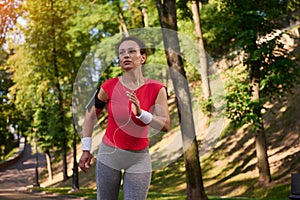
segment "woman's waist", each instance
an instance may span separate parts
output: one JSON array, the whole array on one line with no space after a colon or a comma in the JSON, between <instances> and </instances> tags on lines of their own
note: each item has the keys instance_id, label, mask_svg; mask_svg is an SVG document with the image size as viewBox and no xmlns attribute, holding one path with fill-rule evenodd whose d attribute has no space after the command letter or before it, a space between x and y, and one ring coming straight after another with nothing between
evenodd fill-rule
<instances>
[{"instance_id":1,"label":"woman's waist","mask_svg":"<svg viewBox=\"0 0 300 200\"><path fill-rule=\"evenodd\" d=\"M149 148L147 144L147 146L142 148L143 149L130 149L118 146L110 142L107 141L109 140L103 140L100 145L102 145L102 147L108 150L121 151L131 152L136 153L149 153Z\"/></svg>"}]
</instances>

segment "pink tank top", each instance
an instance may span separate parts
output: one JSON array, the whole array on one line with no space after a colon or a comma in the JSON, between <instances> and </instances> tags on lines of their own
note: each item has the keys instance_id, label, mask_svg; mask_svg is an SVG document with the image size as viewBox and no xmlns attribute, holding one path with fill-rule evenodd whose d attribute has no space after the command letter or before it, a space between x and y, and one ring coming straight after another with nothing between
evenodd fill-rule
<instances>
[{"instance_id":1,"label":"pink tank top","mask_svg":"<svg viewBox=\"0 0 300 200\"><path fill-rule=\"evenodd\" d=\"M102 141L107 145L127 150L140 150L145 148L149 145L148 134L148 130L149 126L137 119L131 109L131 104L125 92L131 90L125 86L120 82L118 78L113 78L104 82L101 86L108 95L107 109L108 107L108 123L106 131ZM152 113L153 108L158 94L160 90L164 85L158 81L147 79L146 83L134 91L136 94L140 102L141 109Z\"/></svg>"}]
</instances>

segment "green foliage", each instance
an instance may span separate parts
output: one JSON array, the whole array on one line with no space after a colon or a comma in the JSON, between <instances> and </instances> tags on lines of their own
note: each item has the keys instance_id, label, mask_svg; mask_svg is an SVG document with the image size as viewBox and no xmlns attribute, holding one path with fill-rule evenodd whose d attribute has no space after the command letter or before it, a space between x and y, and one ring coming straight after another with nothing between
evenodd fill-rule
<instances>
[{"instance_id":1,"label":"green foliage","mask_svg":"<svg viewBox=\"0 0 300 200\"><path fill-rule=\"evenodd\" d=\"M98 43L106 38L116 34L120 29L118 5L124 8L123 12L128 28L138 28L143 26L140 9L143 5L137 2L134 3L121 1L98 1L87 3L83 0L65 1L56 1L42 2L34 0L30 0L23 3L22 8L24 12L23 17L26 21L26 27L21 27L21 30L25 37L26 43L18 45L8 62L8 69L14 74L13 79L13 85L10 85L10 91L13 96L13 102L18 110L22 113L23 121L31 123L27 127L27 132L31 134L33 128L38 133L39 139L39 147L43 150L54 149L60 146L64 137L72 135L65 133L73 131L72 126L72 115L69 111L69 106L71 105L73 84L79 68L86 57L91 50L97 48ZM107 51L104 47L99 50L106 50L105 52L97 52L101 59L106 60L105 70L101 77L106 79L120 75L122 71L115 62L115 55L107 55L107 52L113 53L116 51ZM147 1L146 5L149 12L156 10L155 3ZM149 17L149 25L158 24L158 19ZM59 103L57 83L62 93L62 104ZM62 111L60 105L64 105L63 106L64 120L61 115ZM132 17L132 13L137 16Z\"/></svg>"},{"instance_id":2,"label":"green foliage","mask_svg":"<svg viewBox=\"0 0 300 200\"><path fill-rule=\"evenodd\" d=\"M26 28L23 29L23 33L26 40L26 43L19 46L14 55L10 57L8 64L9 68L14 74L13 78L14 84L11 88L11 92L15 97L14 102L19 110L22 111L24 117L31 122L31 126L28 127L28 131L32 132L33 127L39 138L39 146L44 150L48 150L52 148L61 146L63 138L71 136L65 132L71 125L70 121L65 113L70 108L72 85L74 81L79 63L83 58L82 54L78 55L77 51L72 51L68 49L67 43L71 37L67 33L68 25L68 20L72 13L72 8L64 1L40 2L41 1L30 0L23 4L23 9L26 10L24 17L27 21ZM63 93L61 100L58 96L59 90ZM61 114L62 109L64 110L64 118ZM62 99L62 104L59 103Z\"/></svg>"},{"instance_id":3,"label":"green foliage","mask_svg":"<svg viewBox=\"0 0 300 200\"><path fill-rule=\"evenodd\" d=\"M93 3L86 3L86 1L80 0L72 1L72 5L74 6L74 17L69 19L70 26L68 32L72 37L73 41L68 44L71 45L79 45L78 47L82 46L82 42L88 46L92 43L98 42L104 37L112 35L118 32L118 21L117 23L118 14L114 12L116 8L112 9L111 2L107 1L96 1Z\"/></svg>"},{"instance_id":4,"label":"green foliage","mask_svg":"<svg viewBox=\"0 0 300 200\"><path fill-rule=\"evenodd\" d=\"M1 50L0 65L0 117L1 115L0 122L0 159L10 151L15 145L15 138L13 134L20 135L20 131L24 128L21 126L22 120L20 113L17 109L13 101L13 96L11 96L9 89L13 85L12 78L12 73L6 70L6 65L7 59L9 54L3 50ZM15 129L14 132L11 128Z\"/></svg>"},{"instance_id":5,"label":"green foliage","mask_svg":"<svg viewBox=\"0 0 300 200\"><path fill-rule=\"evenodd\" d=\"M279 24L273 23L278 21L279 17L288 12L288 6L294 1L279 1L275 0L269 1L268 0L258 1L253 0L249 1L238 1L216 0L204 5L201 14L203 29L203 35L206 45L206 49L213 57L218 58L238 49L250 48L250 46L254 47L258 36L263 36L271 32L276 28L280 28Z\"/></svg>"},{"instance_id":6,"label":"green foliage","mask_svg":"<svg viewBox=\"0 0 300 200\"><path fill-rule=\"evenodd\" d=\"M294 11L299 10L300 4L300 2L297 0L286 0L287 2L287 10L290 11Z\"/></svg>"},{"instance_id":7,"label":"green foliage","mask_svg":"<svg viewBox=\"0 0 300 200\"><path fill-rule=\"evenodd\" d=\"M213 1L208 4L204 5L201 11L202 29L205 46L206 51L213 57L217 59L228 53L230 49L229 45L231 40L234 36L234 31L233 26L236 22L231 19L230 11L228 14L226 11L229 8L221 8L217 1Z\"/></svg>"},{"instance_id":8,"label":"green foliage","mask_svg":"<svg viewBox=\"0 0 300 200\"><path fill-rule=\"evenodd\" d=\"M202 13L204 34L208 51L216 53L220 56L226 56L239 64L233 64L229 67L233 68L228 74L227 89L228 91L226 95L227 103L227 117L238 124L247 124L251 123L257 128L261 127L262 123L262 115L263 105L268 101L283 98L293 87L299 80L299 71L295 62L292 58L287 48L283 45L282 40L284 33L274 35L276 28L286 28L277 22L280 17L282 18L287 12L290 1L234 1L218 0L204 6ZM258 99L253 99L253 78L256 78L260 87ZM238 70L241 66L246 66L245 71ZM239 71L235 75L229 74L235 70Z\"/></svg>"},{"instance_id":9,"label":"green foliage","mask_svg":"<svg viewBox=\"0 0 300 200\"><path fill-rule=\"evenodd\" d=\"M191 21L192 21L192 16L193 18L192 11L189 9L188 4L188 0L179 0L179 2L178 0L176 4L177 10L177 16L178 20Z\"/></svg>"},{"instance_id":10,"label":"green foliage","mask_svg":"<svg viewBox=\"0 0 300 200\"><path fill-rule=\"evenodd\" d=\"M258 47L260 48L253 53L258 56L256 58L261 64L261 75L260 73L261 81L261 85L260 87L262 98L265 98L273 100L278 99L285 99L286 94L290 93L294 86L299 83L299 79L300 69L297 64L292 58L290 54L288 49L285 48L281 40L284 35L286 36L288 35L283 33L268 42L263 43Z\"/></svg>"},{"instance_id":11,"label":"green foliage","mask_svg":"<svg viewBox=\"0 0 300 200\"><path fill-rule=\"evenodd\" d=\"M1 117L0 120L0 133L2 137L8 133L8 129L10 116L8 111L12 104L9 97L9 88L12 84L12 82L10 78L10 74L8 73L4 70L0 70L0 81L1 79L0 86L0 103L1 101L0 108Z\"/></svg>"},{"instance_id":12,"label":"green foliage","mask_svg":"<svg viewBox=\"0 0 300 200\"><path fill-rule=\"evenodd\" d=\"M9 148L11 149L8 153L4 154L4 159L3 160L7 160L8 159L14 156L18 153L19 149L15 143L14 145ZM3 159L1 159L1 156L2 157L0 153L0 161ZM15 148L12 148L13 147Z\"/></svg>"},{"instance_id":13,"label":"green foliage","mask_svg":"<svg viewBox=\"0 0 300 200\"><path fill-rule=\"evenodd\" d=\"M240 72L232 73L234 71L232 70L227 73L229 81L227 82L226 87L228 91L226 95L226 97L227 107L226 105L227 110L226 114L229 119L231 119L235 126L239 126L242 124L246 124L250 122L248 120L255 118L253 114L253 109L255 106L251 99L252 94L250 89L249 89L247 73L241 69Z\"/></svg>"}]
</instances>

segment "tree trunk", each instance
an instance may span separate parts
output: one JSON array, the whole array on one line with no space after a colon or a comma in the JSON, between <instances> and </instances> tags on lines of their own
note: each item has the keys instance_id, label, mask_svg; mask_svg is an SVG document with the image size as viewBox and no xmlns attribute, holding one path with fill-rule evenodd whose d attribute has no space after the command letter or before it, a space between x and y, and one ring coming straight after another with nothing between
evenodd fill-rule
<instances>
[{"instance_id":1,"label":"tree trunk","mask_svg":"<svg viewBox=\"0 0 300 200\"><path fill-rule=\"evenodd\" d=\"M145 29L146 28L148 28L149 27L148 22L148 16L147 9L146 5L145 0L141 0L142 6L142 10L141 8L142 16Z\"/></svg>"},{"instance_id":2,"label":"tree trunk","mask_svg":"<svg viewBox=\"0 0 300 200\"><path fill-rule=\"evenodd\" d=\"M49 150L48 150L45 152L47 165L48 172L49 180L53 180L53 174L52 165L51 156Z\"/></svg>"},{"instance_id":3,"label":"tree trunk","mask_svg":"<svg viewBox=\"0 0 300 200\"><path fill-rule=\"evenodd\" d=\"M180 117L181 128L183 143L184 157L186 169L187 181L187 200L208 200L204 190L199 155L196 137L192 112L190 91L189 90L189 86L186 77L181 56L179 54L180 50L179 41L177 33L176 1L177 0L165 0L163 4L161 0L157 0L156 3L159 14L161 27L164 28L162 32L167 60L175 92L178 105L178 113ZM168 31L167 29L170 29L174 31ZM182 114L183 110L185 114Z\"/></svg>"},{"instance_id":4,"label":"tree trunk","mask_svg":"<svg viewBox=\"0 0 300 200\"><path fill-rule=\"evenodd\" d=\"M267 145L266 138L264 130L264 126L261 112L261 108L255 108L254 113L257 117L260 122L259 126L256 130L255 137L256 152L257 160L257 165L259 172L259 182L265 184L267 184L271 182L271 176L267 152ZM251 70L252 81L253 91L253 101L258 101L260 97L260 78L259 67L253 67Z\"/></svg>"},{"instance_id":5,"label":"tree trunk","mask_svg":"<svg viewBox=\"0 0 300 200\"><path fill-rule=\"evenodd\" d=\"M56 42L55 23L54 16L52 16L52 32L53 50L52 48L53 59L54 73L56 84L56 90L58 99L59 109L59 116L61 125L60 128L60 132L62 135L62 152L63 172L63 176L64 180L68 180L67 167L67 144L66 131L64 125L65 118L64 114L63 101L63 97L59 80L59 73L57 63L57 57ZM51 10L53 14L51 15L54 15L54 9L53 0L51 2Z\"/></svg>"},{"instance_id":6,"label":"tree trunk","mask_svg":"<svg viewBox=\"0 0 300 200\"><path fill-rule=\"evenodd\" d=\"M74 190L78 190L79 188L79 174L78 170L77 155L77 151L76 147L77 149L76 141L77 131L76 126L74 120L73 122L73 127L74 131L73 140L73 168L72 185L72 189Z\"/></svg>"},{"instance_id":7,"label":"tree trunk","mask_svg":"<svg viewBox=\"0 0 300 200\"><path fill-rule=\"evenodd\" d=\"M255 137L256 151L258 164L259 176L259 182L266 184L270 183L272 181L270 171L267 152L267 147L265 134L264 129L260 129L262 130L257 130Z\"/></svg>"},{"instance_id":8,"label":"tree trunk","mask_svg":"<svg viewBox=\"0 0 300 200\"><path fill-rule=\"evenodd\" d=\"M127 28L126 21L125 21L123 13L119 3L116 3L116 7L117 5L120 20L120 24L124 32L126 37L130 36L129 35L128 29Z\"/></svg>"},{"instance_id":9,"label":"tree trunk","mask_svg":"<svg viewBox=\"0 0 300 200\"><path fill-rule=\"evenodd\" d=\"M196 34L197 41L199 46L199 50L200 56L199 54L200 60L200 64L202 83L203 95L205 100L209 100L209 99L211 96L211 91L209 83L208 74L208 61L207 56L204 45L202 34L200 17L199 8L199 4L198 0L191 0L191 5L193 16L194 26Z\"/></svg>"}]
</instances>

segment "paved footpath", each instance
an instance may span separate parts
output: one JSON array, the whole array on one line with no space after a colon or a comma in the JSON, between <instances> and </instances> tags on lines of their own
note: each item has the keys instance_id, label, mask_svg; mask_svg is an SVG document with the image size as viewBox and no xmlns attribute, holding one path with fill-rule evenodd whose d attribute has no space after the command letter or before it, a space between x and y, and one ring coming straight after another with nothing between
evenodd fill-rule
<instances>
[{"instance_id":1,"label":"paved footpath","mask_svg":"<svg viewBox=\"0 0 300 200\"><path fill-rule=\"evenodd\" d=\"M35 154L32 153L30 144L26 144L25 151L23 156L18 162L13 165L2 170L0 170L0 200L12 200L16 199L29 200L36 200L34 199L45 200L53 199L60 200L72 200L70 199L79 200L84 198L80 198L68 196L53 194L46 194L42 192L31 192L27 189L34 184L35 172L35 161L36 159ZM45 167L46 163L45 155L39 154L38 159L39 157L39 167Z\"/></svg>"}]
</instances>

